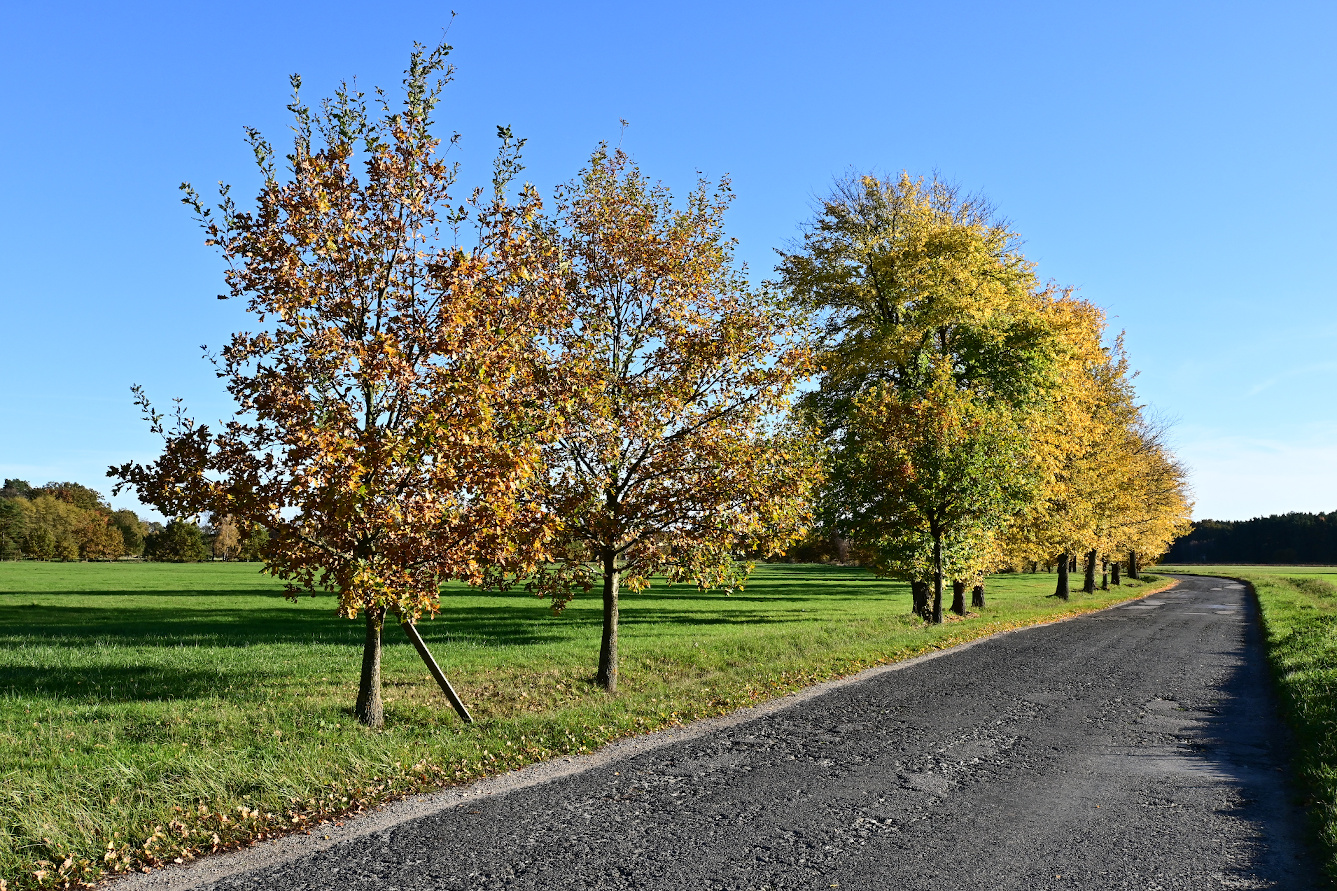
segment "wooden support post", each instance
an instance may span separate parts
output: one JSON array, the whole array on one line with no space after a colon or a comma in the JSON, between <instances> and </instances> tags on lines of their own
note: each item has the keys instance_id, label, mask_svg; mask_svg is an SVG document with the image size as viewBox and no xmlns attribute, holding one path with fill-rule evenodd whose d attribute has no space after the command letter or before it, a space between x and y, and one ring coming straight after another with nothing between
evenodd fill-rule
<instances>
[{"instance_id":1,"label":"wooden support post","mask_svg":"<svg viewBox=\"0 0 1337 891\"><path fill-rule=\"evenodd\" d=\"M431 654L415 626L407 620L402 620L401 626L413 644L418 653L460 717L466 723L472 723L473 719L467 709L459 698L443 672Z\"/></svg>"}]
</instances>

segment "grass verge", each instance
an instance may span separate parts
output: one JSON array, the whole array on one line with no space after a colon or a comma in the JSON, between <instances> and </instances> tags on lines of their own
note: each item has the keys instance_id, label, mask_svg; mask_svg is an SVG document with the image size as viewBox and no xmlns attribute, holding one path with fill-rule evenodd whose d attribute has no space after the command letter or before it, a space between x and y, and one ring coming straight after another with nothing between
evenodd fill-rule
<instances>
[{"instance_id":1,"label":"grass verge","mask_svg":"<svg viewBox=\"0 0 1337 891\"><path fill-rule=\"evenodd\" d=\"M1156 568L1161 571L1232 577L1250 584L1258 598L1269 663L1280 694L1282 709L1297 744L1293 759L1298 778L1303 787L1328 878L1337 885L1337 567L1302 566L1192 566Z\"/></svg>"},{"instance_id":2,"label":"grass verge","mask_svg":"<svg viewBox=\"0 0 1337 891\"><path fill-rule=\"evenodd\" d=\"M6 564L0 572L0 890L87 885L105 875L144 870L338 819L400 796L476 779L553 757L590 751L616 739L720 714L819 682L1005 630L1091 611L1154 590L1143 583L1060 602L1049 597L1053 575L1005 575L989 580L987 610L934 627L910 617L908 588L857 569L808 565L760 567L746 591L730 598L681 586L659 586L623 600L620 693L606 697L592 683L601 620L598 599L577 600L559 617L527 594L487 595L458 586L445 589L441 615L419 627L475 716L474 726L461 725L398 628L388 628L384 658L387 727L373 733L352 720L363 626L335 617L333 596L288 603L255 565Z\"/></svg>"}]
</instances>

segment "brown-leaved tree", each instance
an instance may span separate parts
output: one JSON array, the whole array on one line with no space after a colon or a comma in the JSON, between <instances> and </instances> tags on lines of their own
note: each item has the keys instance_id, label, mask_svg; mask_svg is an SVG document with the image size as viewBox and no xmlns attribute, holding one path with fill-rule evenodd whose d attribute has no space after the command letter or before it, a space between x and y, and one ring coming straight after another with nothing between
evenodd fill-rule
<instances>
[{"instance_id":1,"label":"brown-leaved tree","mask_svg":"<svg viewBox=\"0 0 1337 891\"><path fill-rule=\"evenodd\" d=\"M477 190L468 205L452 199L456 168L443 159L432 118L441 90L452 74L446 45L416 48L405 76L403 104L394 109L379 90L372 100L346 86L314 110L300 101L294 76L294 146L281 175L270 146L256 131L247 131L263 181L253 211L240 209L224 190L216 213L187 185L185 200L227 262L227 298L244 299L256 329L235 334L213 363L236 402L235 416L215 430L192 421L179 410L167 420L138 392L140 405L165 442L164 454L149 465L128 463L108 472L170 517L208 513L269 534L262 555L269 572L286 581L290 597L324 588L338 593L342 615L365 618L366 636L356 715L366 725L381 726L380 643L386 614L396 617L419 645L411 622L438 609L440 582L451 579L481 584L492 573L530 572L540 557L547 519L519 495L539 471L554 389L541 343L565 310L546 241L535 233L540 201L530 186L508 198L520 146L503 127L491 195ZM472 230L476 239L463 246L460 233ZM444 677L419 646L444 688Z\"/></svg>"}]
</instances>

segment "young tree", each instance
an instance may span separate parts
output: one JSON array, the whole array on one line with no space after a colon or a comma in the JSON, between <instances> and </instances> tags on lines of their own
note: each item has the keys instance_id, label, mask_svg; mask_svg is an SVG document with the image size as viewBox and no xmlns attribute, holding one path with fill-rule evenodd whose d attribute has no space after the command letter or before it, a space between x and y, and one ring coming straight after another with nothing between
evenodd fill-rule
<instances>
[{"instance_id":1,"label":"young tree","mask_svg":"<svg viewBox=\"0 0 1337 891\"><path fill-rule=\"evenodd\" d=\"M240 548L241 541L239 531L235 520L229 516L225 516L216 522L213 535L212 548L214 556L220 557L225 560L235 559Z\"/></svg>"},{"instance_id":2,"label":"young tree","mask_svg":"<svg viewBox=\"0 0 1337 891\"><path fill-rule=\"evenodd\" d=\"M322 588L338 592L341 615L364 618L366 632L356 717L372 727L383 724L380 676L381 637L385 616L395 616L413 637L413 621L439 609L439 585L449 578L480 584L492 573L528 571L540 558L548 520L520 497L540 466L539 446L549 432L547 403L560 382L547 379L542 337L566 312L546 242L534 231L540 200L528 185L512 201L508 185L520 167L517 144L503 127L491 194L475 191L470 210L452 197L456 169L442 158L432 119L441 90L452 74L446 45L414 49L405 77L403 102L394 110L380 90L373 101L346 86L315 110L298 99L299 78L293 77L294 146L281 176L270 145L256 131L247 131L263 181L253 212L237 208L226 187L216 215L185 185L185 200L227 262L228 298L244 299L258 327L237 334L213 361L237 404L236 415L215 431L178 413L168 422L138 395L153 428L166 438L164 454L151 465L126 464L109 472L169 517L211 513L269 533L262 555L268 571L286 581L289 596ZM467 224L476 232L472 246L461 242Z\"/></svg>"},{"instance_id":3,"label":"young tree","mask_svg":"<svg viewBox=\"0 0 1337 891\"><path fill-rule=\"evenodd\" d=\"M576 388L564 434L546 450L547 484L542 493L545 512L562 522L550 551L554 562L532 582L559 610L578 590L602 587L603 631L596 681L610 692L616 690L620 588L644 589L653 573L725 590L742 584L748 570L735 560L737 553L776 552L799 535L819 463L809 436L778 421L798 380L808 372L810 356L801 339L802 317L767 293L754 290L732 264L732 243L724 234L722 217L729 200L727 181L712 191L702 182L679 210L666 187L651 184L620 150L611 154L601 147L578 179L560 193L553 241L562 247L557 267L565 273L573 321L559 342L561 361Z\"/></svg>"},{"instance_id":4,"label":"young tree","mask_svg":"<svg viewBox=\"0 0 1337 891\"><path fill-rule=\"evenodd\" d=\"M873 388L855 401L848 445L858 487L852 488L853 525L860 538L869 542L906 537L932 544L932 622L941 624L946 543L955 538L965 548L980 548L980 538L997 528L1032 497L1034 480L1024 431L1007 407L989 404L958 387L945 369L937 372L921 396L888 387Z\"/></svg>"}]
</instances>

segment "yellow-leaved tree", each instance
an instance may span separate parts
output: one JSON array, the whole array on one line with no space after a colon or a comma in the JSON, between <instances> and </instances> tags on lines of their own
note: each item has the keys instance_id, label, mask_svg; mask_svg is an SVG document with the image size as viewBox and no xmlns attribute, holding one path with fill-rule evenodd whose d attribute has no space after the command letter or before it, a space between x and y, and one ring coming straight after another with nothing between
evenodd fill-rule
<instances>
[{"instance_id":1,"label":"yellow-leaved tree","mask_svg":"<svg viewBox=\"0 0 1337 891\"><path fill-rule=\"evenodd\" d=\"M1020 505L980 489L981 504L958 506L965 520L935 536L932 522L887 513L887 505L905 500L874 498L882 482L867 458L868 432L907 412L928 412L934 399L950 414L964 404L989 415L999 431L1026 431L1053 399L1059 347L1047 312L1052 290L1040 287L1013 231L986 202L937 179L924 180L902 174L896 177L851 176L839 181L793 250L781 254L779 281L799 303L822 316L826 332L819 389L803 397L803 407L823 433L830 457L827 480L821 491L818 515L827 529L853 538L856 549L879 571L912 580L916 612L927 612L927 582L935 585L933 620L941 621L942 571L950 566L959 610L964 583L990 568L997 551L993 538ZM955 439L965 449L972 438L943 429L936 448L950 450ZM913 438L885 448L919 448L925 444ZM910 434L910 426L895 424L885 431ZM1029 479L1031 460L1017 456ZM896 484L908 498L907 478L903 476Z\"/></svg>"},{"instance_id":2,"label":"yellow-leaved tree","mask_svg":"<svg viewBox=\"0 0 1337 891\"><path fill-rule=\"evenodd\" d=\"M541 492L544 510L560 524L550 549L551 562L531 583L560 609L578 590L602 589L603 629L596 681L610 692L617 688L620 589L642 590L656 573L726 591L742 585L751 567L740 556L781 550L805 530L810 492L821 471L813 437L784 421L789 398L812 366L802 313L750 285L735 265L722 219L730 197L726 180L713 189L702 181L678 208L668 187L651 183L621 151L598 149L582 174L559 194L553 241L554 275L563 275L572 313L570 325L556 341L558 360L574 392L561 437L545 447L546 483Z\"/></svg>"},{"instance_id":3,"label":"yellow-leaved tree","mask_svg":"<svg viewBox=\"0 0 1337 891\"><path fill-rule=\"evenodd\" d=\"M931 547L932 622L943 622L944 565L955 563L960 582L979 571L991 548L991 539L998 526L1032 498L1035 478L1024 427L1017 423L1016 413L1004 404L994 404L960 388L944 368L933 374L927 386L918 394L880 385L857 397L845 445L852 470L845 492L852 515L852 530L863 546L876 552L874 566L909 575L920 568L925 542Z\"/></svg>"}]
</instances>

